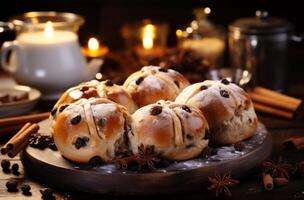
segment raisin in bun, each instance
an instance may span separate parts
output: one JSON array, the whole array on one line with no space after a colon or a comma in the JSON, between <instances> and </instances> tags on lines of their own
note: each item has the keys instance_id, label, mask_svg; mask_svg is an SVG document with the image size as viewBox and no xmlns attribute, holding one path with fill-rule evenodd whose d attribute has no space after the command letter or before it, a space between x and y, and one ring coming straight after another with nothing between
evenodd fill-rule
<instances>
[{"instance_id":1,"label":"raisin in bun","mask_svg":"<svg viewBox=\"0 0 304 200\"><path fill-rule=\"evenodd\" d=\"M58 149L64 157L75 162L83 163L88 162L91 158L98 157L106 161L112 159L122 152L125 144L125 137L128 121L130 120L125 107L103 98L92 98L88 99L81 99L71 104L70 104L60 111L58 111L56 118L54 118L52 126L52 132L54 139L54 141Z\"/></svg>"},{"instance_id":2,"label":"raisin in bun","mask_svg":"<svg viewBox=\"0 0 304 200\"><path fill-rule=\"evenodd\" d=\"M200 110L194 107L170 102L159 101L158 103L145 106L136 111L132 116L131 131L128 132L131 149L134 154L138 153L138 147L142 145L147 148L153 145L155 152L168 159L173 160L185 160L193 158L199 155L208 144L208 124L205 118L200 111Z\"/></svg>"},{"instance_id":3,"label":"raisin in bun","mask_svg":"<svg viewBox=\"0 0 304 200\"><path fill-rule=\"evenodd\" d=\"M69 89L63 94L54 107L54 109L57 109L60 105L72 103L82 98L88 99L92 97L103 97L122 105L126 107L129 112L132 113L137 109L137 107L132 98L125 90L124 88L118 85L114 84L109 80L104 81L100 82L96 80L92 80L92 81L82 83L77 86L73 87Z\"/></svg>"},{"instance_id":4,"label":"raisin in bun","mask_svg":"<svg viewBox=\"0 0 304 200\"><path fill-rule=\"evenodd\" d=\"M227 145L236 143L249 138L256 132L258 120L253 107L253 104L248 94L241 88L225 79L221 81L213 81L207 80L203 82L194 84L184 89L178 96L175 101L177 103L184 103L199 108L205 116L210 126L211 135L210 142L216 145Z\"/></svg>"},{"instance_id":5,"label":"raisin in bun","mask_svg":"<svg viewBox=\"0 0 304 200\"><path fill-rule=\"evenodd\" d=\"M171 69L163 68L156 66L145 66L141 70L134 73L129 76L123 85L132 97L136 104L140 107L156 102L161 99L166 100L174 100L179 93L189 84L188 80L179 73Z\"/></svg>"}]
</instances>

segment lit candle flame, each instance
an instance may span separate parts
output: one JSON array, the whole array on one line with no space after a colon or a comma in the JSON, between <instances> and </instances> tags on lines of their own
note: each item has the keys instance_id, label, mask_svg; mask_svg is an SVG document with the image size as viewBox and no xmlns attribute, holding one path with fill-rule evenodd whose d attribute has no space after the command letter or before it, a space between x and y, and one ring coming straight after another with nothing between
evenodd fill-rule
<instances>
[{"instance_id":1,"label":"lit candle flame","mask_svg":"<svg viewBox=\"0 0 304 200\"><path fill-rule=\"evenodd\" d=\"M90 38L88 42L88 46L89 50L95 51L99 49L99 43L97 39L93 37L94 38Z\"/></svg>"},{"instance_id":2,"label":"lit candle flame","mask_svg":"<svg viewBox=\"0 0 304 200\"><path fill-rule=\"evenodd\" d=\"M48 38L52 38L54 35L54 29L51 21L48 21L46 24L44 32L44 35Z\"/></svg>"},{"instance_id":3,"label":"lit candle flame","mask_svg":"<svg viewBox=\"0 0 304 200\"><path fill-rule=\"evenodd\" d=\"M153 48L153 40L155 37L155 26L154 26L151 24L147 24L143 29L143 46L145 49L149 49Z\"/></svg>"}]
</instances>

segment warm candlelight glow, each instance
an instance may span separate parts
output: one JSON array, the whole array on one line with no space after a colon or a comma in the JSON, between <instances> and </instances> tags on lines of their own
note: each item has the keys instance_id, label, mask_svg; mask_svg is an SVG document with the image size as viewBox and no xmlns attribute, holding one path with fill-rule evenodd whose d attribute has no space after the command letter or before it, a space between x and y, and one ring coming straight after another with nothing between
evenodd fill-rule
<instances>
[{"instance_id":1,"label":"warm candlelight glow","mask_svg":"<svg viewBox=\"0 0 304 200\"><path fill-rule=\"evenodd\" d=\"M99 49L99 43L97 39L93 37L94 38L90 38L88 42L88 46L89 50L95 51Z\"/></svg>"},{"instance_id":2,"label":"warm candlelight glow","mask_svg":"<svg viewBox=\"0 0 304 200\"><path fill-rule=\"evenodd\" d=\"M142 42L144 49L149 49L153 48L153 41L155 37L155 27L151 24L147 24L143 29L143 40Z\"/></svg>"},{"instance_id":3,"label":"warm candlelight glow","mask_svg":"<svg viewBox=\"0 0 304 200\"><path fill-rule=\"evenodd\" d=\"M207 8L204 8L204 12L207 14L210 14L211 13L211 9L209 7L205 7Z\"/></svg>"},{"instance_id":4,"label":"warm candlelight glow","mask_svg":"<svg viewBox=\"0 0 304 200\"><path fill-rule=\"evenodd\" d=\"M52 38L54 35L54 31L53 26L51 21L48 21L46 24L44 32L44 35L48 38Z\"/></svg>"}]
</instances>

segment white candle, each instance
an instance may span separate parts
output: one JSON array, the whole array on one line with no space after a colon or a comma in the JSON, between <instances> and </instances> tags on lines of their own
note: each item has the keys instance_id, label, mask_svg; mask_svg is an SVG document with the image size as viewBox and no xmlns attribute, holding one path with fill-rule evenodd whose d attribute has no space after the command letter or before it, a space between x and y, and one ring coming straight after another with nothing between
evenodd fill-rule
<instances>
[{"instance_id":1,"label":"white candle","mask_svg":"<svg viewBox=\"0 0 304 200\"><path fill-rule=\"evenodd\" d=\"M65 30L55 30L52 26L52 24L48 22L45 27L45 29L40 31L26 32L21 33L17 36L16 40L21 49L15 52L18 56L18 65L26 67L19 67L16 76L20 82L27 83L29 78L24 74L31 74L32 78L33 86L37 84L36 88L47 86L51 93L53 91L57 91L60 86L64 87L69 86L78 82L83 81L86 74L86 62L84 57L81 52L77 34L71 31Z\"/></svg>"}]
</instances>

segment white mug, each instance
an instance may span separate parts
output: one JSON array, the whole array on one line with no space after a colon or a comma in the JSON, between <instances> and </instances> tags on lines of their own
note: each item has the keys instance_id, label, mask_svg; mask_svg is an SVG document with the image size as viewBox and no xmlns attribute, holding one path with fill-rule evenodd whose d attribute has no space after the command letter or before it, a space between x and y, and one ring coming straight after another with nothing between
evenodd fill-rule
<instances>
[{"instance_id":1,"label":"white mug","mask_svg":"<svg viewBox=\"0 0 304 200\"><path fill-rule=\"evenodd\" d=\"M96 73L99 69L101 60L90 65L95 68L88 67L84 56L82 55L77 35L75 33L68 31L59 31L55 33L53 38L47 39L38 32L34 32L22 33L18 35L15 41L9 41L4 43L1 49L1 64L4 69L12 74L17 83L34 87L38 89L43 93L42 98L47 99L53 99L57 98L68 88L86 80L93 78ZM9 62L7 58L10 51L12 52Z\"/></svg>"}]
</instances>

